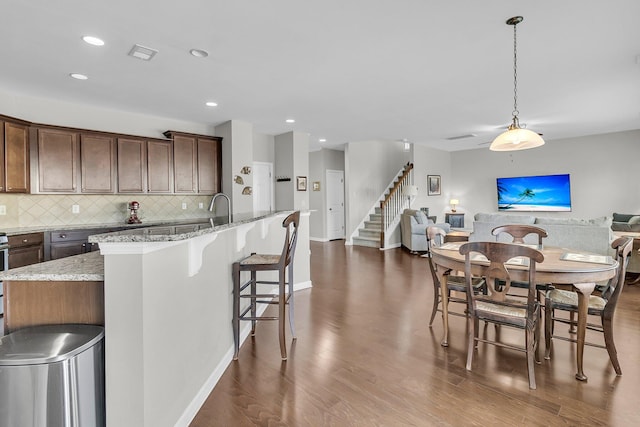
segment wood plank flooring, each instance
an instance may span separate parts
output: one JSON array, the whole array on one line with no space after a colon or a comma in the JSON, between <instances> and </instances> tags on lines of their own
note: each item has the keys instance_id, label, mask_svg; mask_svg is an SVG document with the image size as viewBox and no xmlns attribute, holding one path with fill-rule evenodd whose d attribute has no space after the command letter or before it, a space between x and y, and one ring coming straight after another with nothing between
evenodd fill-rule
<instances>
[{"instance_id":1,"label":"wood plank flooring","mask_svg":"<svg viewBox=\"0 0 640 427\"><path fill-rule=\"evenodd\" d=\"M311 277L314 288L296 292L296 323L298 339L289 343L289 361L281 363L275 322L259 322L256 337L248 339L241 348L239 360L231 364L192 423L193 427L226 426L351 426L569 425L625 426L640 425L640 285L625 287L614 322L616 340L623 376L616 377L605 349L585 347L585 372L589 378L588 383L575 380L575 347L566 341L555 341L553 359L536 366L537 390L529 390L524 353L481 344L471 372L466 371L466 320L450 315L450 347L441 347L442 322L438 315L432 329L427 326L432 303L432 282L424 259L400 249L381 251L371 248L344 246L344 240L325 243L311 242ZM499 333L502 340L518 342L523 339L522 331L488 326L483 333L491 335ZM602 343L602 335L595 333L587 338Z\"/></svg>"}]
</instances>

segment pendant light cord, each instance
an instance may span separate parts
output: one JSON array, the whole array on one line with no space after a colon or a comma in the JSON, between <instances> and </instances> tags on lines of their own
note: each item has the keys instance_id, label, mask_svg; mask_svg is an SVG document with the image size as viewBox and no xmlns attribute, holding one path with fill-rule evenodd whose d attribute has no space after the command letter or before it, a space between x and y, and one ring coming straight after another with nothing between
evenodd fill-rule
<instances>
[{"instance_id":1,"label":"pendant light cord","mask_svg":"<svg viewBox=\"0 0 640 427\"><path fill-rule=\"evenodd\" d=\"M514 109L512 113L515 122L518 123L518 116L519 112L517 106L517 40L516 31L517 23L513 25L514 33L514 64L513 68L514 78Z\"/></svg>"}]
</instances>

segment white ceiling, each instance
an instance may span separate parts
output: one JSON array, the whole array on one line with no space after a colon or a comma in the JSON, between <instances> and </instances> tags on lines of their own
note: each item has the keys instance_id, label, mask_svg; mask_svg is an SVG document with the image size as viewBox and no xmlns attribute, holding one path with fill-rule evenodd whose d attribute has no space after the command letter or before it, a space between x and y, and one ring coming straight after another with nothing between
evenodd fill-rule
<instances>
[{"instance_id":1,"label":"white ceiling","mask_svg":"<svg viewBox=\"0 0 640 427\"><path fill-rule=\"evenodd\" d=\"M510 121L513 104L513 29L504 22L513 15L525 16L518 28L518 101L521 121L548 140L640 128L640 0L490 0L486 1L384 0L56 0L2 0L0 34L0 87L5 91L215 125L231 119L251 122L258 133L278 134L293 130L309 133L312 149L319 147L318 138L328 139L322 146L336 149L349 141L407 139L411 142L450 151L479 147L494 138ZM145 62L126 55L135 43L159 50L153 61ZM106 40L103 47L90 46L81 40L82 35L94 35ZM210 54L205 60L189 55L190 48L206 49ZM453 142L445 138L472 133L479 136ZM88 74L90 80L80 81L68 77L73 72ZM209 99L220 103L216 108L203 106ZM285 124L285 118L295 118L296 124Z\"/></svg>"}]
</instances>

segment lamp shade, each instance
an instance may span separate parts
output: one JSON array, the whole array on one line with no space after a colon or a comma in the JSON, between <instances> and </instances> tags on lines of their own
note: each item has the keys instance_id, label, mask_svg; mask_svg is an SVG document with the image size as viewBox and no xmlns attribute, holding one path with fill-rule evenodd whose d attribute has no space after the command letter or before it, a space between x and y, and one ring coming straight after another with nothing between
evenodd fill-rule
<instances>
[{"instance_id":1,"label":"lamp shade","mask_svg":"<svg viewBox=\"0 0 640 427\"><path fill-rule=\"evenodd\" d=\"M417 196L418 194L418 187L414 185L410 185L403 188L403 194L408 197Z\"/></svg>"},{"instance_id":2,"label":"lamp shade","mask_svg":"<svg viewBox=\"0 0 640 427\"><path fill-rule=\"evenodd\" d=\"M459 204L459 200L457 199L451 199L450 202L451 205L455 205L454 206Z\"/></svg>"},{"instance_id":3,"label":"lamp shade","mask_svg":"<svg viewBox=\"0 0 640 427\"><path fill-rule=\"evenodd\" d=\"M530 130L512 126L511 125L508 131L504 132L494 139L490 147L490 150L495 151L513 151L534 148L544 145L544 140L539 134Z\"/></svg>"}]
</instances>

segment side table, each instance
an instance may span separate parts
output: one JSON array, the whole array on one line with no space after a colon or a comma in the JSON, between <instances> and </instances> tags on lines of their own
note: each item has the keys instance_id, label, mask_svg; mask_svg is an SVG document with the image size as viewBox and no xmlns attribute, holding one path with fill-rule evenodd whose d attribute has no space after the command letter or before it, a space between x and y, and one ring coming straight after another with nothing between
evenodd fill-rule
<instances>
[{"instance_id":1,"label":"side table","mask_svg":"<svg viewBox=\"0 0 640 427\"><path fill-rule=\"evenodd\" d=\"M445 222L450 224L452 228L464 228L464 213L458 213L448 212L450 213L445 213Z\"/></svg>"}]
</instances>

